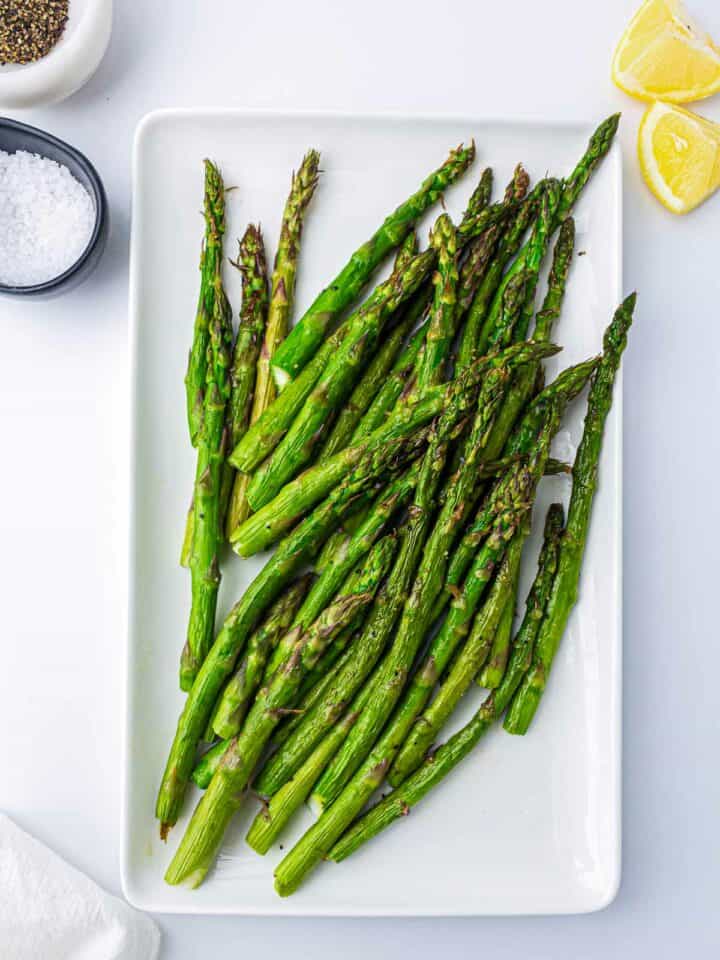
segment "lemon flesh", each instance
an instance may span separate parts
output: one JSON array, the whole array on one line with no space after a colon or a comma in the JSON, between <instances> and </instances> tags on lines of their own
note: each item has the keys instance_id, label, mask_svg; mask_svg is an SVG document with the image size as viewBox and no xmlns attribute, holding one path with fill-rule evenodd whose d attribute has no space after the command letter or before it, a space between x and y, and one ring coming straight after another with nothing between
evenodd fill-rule
<instances>
[{"instance_id":1,"label":"lemon flesh","mask_svg":"<svg viewBox=\"0 0 720 960\"><path fill-rule=\"evenodd\" d=\"M629 25L615 51L612 66L612 76L615 83L628 94L641 99L683 103L708 97L720 90L720 49L712 40L691 18L680 0L646 0Z\"/></svg>"},{"instance_id":2,"label":"lemon flesh","mask_svg":"<svg viewBox=\"0 0 720 960\"><path fill-rule=\"evenodd\" d=\"M638 154L643 175L652 192L672 212L682 214L692 210L714 193L720 186L720 125L712 122L674 105L658 102L648 108L641 122L638 139Z\"/></svg>"}]
</instances>

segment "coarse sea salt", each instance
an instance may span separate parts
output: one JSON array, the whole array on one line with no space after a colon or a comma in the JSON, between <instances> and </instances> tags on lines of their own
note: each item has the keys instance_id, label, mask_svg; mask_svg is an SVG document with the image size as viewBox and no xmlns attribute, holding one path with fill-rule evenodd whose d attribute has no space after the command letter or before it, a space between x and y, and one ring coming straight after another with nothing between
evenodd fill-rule
<instances>
[{"instance_id":1,"label":"coarse sea salt","mask_svg":"<svg viewBox=\"0 0 720 960\"><path fill-rule=\"evenodd\" d=\"M90 195L65 166L42 156L23 151L10 154L0 151L0 283L13 286L29 286L42 283L58 277L78 260L88 245L95 224L95 208Z\"/></svg>"}]
</instances>

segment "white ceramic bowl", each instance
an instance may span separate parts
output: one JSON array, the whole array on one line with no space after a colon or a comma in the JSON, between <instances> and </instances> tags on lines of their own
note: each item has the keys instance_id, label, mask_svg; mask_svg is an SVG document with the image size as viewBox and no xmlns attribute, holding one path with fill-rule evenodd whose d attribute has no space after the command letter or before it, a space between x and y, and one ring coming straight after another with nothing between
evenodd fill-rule
<instances>
[{"instance_id":1,"label":"white ceramic bowl","mask_svg":"<svg viewBox=\"0 0 720 960\"><path fill-rule=\"evenodd\" d=\"M50 52L43 59L27 64L7 64L0 66L0 108L26 108L60 101L78 90L95 72L106 50L110 38L112 19L112 0L70 0L68 19L63 35Z\"/></svg>"}]
</instances>

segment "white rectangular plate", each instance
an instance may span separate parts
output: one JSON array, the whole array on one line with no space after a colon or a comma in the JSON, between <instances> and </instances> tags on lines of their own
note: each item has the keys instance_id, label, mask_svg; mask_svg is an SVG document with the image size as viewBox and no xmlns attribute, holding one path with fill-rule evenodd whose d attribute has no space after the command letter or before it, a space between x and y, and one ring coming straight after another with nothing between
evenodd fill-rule
<instances>
[{"instance_id":1,"label":"white rectangular plate","mask_svg":"<svg viewBox=\"0 0 720 960\"><path fill-rule=\"evenodd\" d=\"M260 221L272 257L290 173L310 145L321 149L323 176L305 226L297 296L301 310L381 221L458 142L475 138L479 154L474 168L446 196L447 209L457 218L484 164L494 167L497 195L520 160L534 177L567 173L582 153L592 127L485 123L479 120L255 114L226 109L154 112L141 123L135 143L130 301L131 307L132 402L130 588L125 798L122 868L125 896L140 908L164 912L305 915L458 915L583 912L606 906L618 888L620 864L621 532L621 388L610 416L578 607L571 618L541 710L525 739L492 730L475 752L407 817L342 865L323 864L297 894L283 901L273 891L272 872L283 851L259 858L242 841L256 805L251 800L234 824L215 869L201 888L193 892L164 885L163 874L188 819L181 819L165 847L160 841L153 813L157 787L183 699L176 682L189 605L189 576L177 563L195 462L187 434L183 380L198 288L197 262L201 236L202 158L219 162L227 184L238 188L228 195L227 253L248 221ZM566 302L556 337L565 350L549 364L549 373L600 351L601 336L621 293L621 164L616 146L591 182L577 209L578 241ZM262 559L241 561L231 556L224 563L219 612L221 618L260 568ZM526 553L524 588L530 583L545 506L569 492L566 477L543 481L532 541ZM577 402L557 440L556 453L571 459L581 431L583 402ZM305 812L282 840L285 851L312 819ZM239 277L228 267L226 284L235 312L239 304ZM455 726L469 718L481 693L470 693ZM424 237L436 209L424 219L420 234ZM195 791L187 798L186 811L198 800Z\"/></svg>"}]
</instances>

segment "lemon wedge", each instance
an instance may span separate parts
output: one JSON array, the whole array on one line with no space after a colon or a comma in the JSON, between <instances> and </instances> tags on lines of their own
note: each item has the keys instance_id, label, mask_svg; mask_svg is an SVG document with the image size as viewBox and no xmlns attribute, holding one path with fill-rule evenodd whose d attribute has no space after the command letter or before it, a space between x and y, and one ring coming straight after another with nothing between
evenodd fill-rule
<instances>
[{"instance_id":1,"label":"lemon wedge","mask_svg":"<svg viewBox=\"0 0 720 960\"><path fill-rule=\"evenodd\" d=\"M720 125L712 122L677 106L657 101L647 109L640 125L638 139L638 153L642 173L651 191L670 211L680 214L689 212L705 200L720 187Z\"/></svg>"},{"instance_id":2,"label":"lemon wedge","mask_svg":"<svg viewBox=\"0 0 720 960\"><path fill-rule=\"evenodd\" d=\"M702 29L692 21L681 0L646 0L630 23L615 51L612 66L612 76L615 83L628 94L641 99L682 103L705 98L720 90L720 49Z\"/></svg>"}]
</instances>

